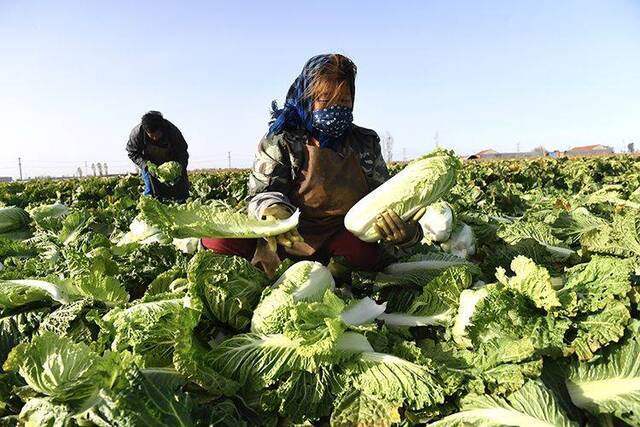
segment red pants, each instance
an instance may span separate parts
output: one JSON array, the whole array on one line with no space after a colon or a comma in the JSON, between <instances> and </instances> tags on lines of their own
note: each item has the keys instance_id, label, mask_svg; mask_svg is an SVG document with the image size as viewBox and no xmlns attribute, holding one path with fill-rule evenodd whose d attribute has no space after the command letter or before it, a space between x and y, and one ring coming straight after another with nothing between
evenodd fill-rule
<instances>
[{"instance_id":1,"label":"red pants","mask_svg":"<svg viewBox=\"0 0 640 427\"><path fill-rule=\"evenodd\" d=\"M312 256L307 259L319 261L323 263L328 262L331 257L343 257L350 266L362 270L372 270L378 263L380 258L377 244L373 243L363 242L345 229L335 235L329 240ZM226 255L234 255L242 257L250 261L253 257L256 246L256 239L208 239L206 238L201 240L204 247L219 254ZM294 257L288 254L279 245L278 255L282 258L291 258L297 260L304 258Z\"/></svg>"}]
</instances>

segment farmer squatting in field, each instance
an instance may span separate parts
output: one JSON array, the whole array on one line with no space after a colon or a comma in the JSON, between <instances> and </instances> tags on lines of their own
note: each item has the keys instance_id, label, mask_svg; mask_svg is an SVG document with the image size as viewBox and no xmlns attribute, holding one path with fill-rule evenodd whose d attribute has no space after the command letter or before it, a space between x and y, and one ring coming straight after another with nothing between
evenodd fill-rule
<instances>
[{"instance_id":1,"label":"farmer squatting in field","mask_svg":"<svg viewBox=\"0 0 640 427\"><path fill-rule=\"evenodd\" d=\"M241 256L261 265L267 271L273 271L279 262L279 257L313 259L326 262L332 257L341 257L348 266L363 269L374 269L381 261L382 249L377 243L363 242L344 228L344 216L361 199L388 179L389 175L376 132L353 124L352 108L354 103L356 66L350 59L338 54L317 55L309 60L288 91L284 107L279 109L274 105L268 133L259 144L255 162L249 180L250 201L248 214L263 219L286 219L298 208L301 212L299 228L275 237L268 243L260 239L202 239L203 246L221 254ZM380 213L375 226L385 244L399 248L410 247L421 240L422 232L416 221L425 210L421 209L412 220L404 221L391 209ZM334 270L342 268L336 264L331 266Z\"/></svg>"}]
</instances>

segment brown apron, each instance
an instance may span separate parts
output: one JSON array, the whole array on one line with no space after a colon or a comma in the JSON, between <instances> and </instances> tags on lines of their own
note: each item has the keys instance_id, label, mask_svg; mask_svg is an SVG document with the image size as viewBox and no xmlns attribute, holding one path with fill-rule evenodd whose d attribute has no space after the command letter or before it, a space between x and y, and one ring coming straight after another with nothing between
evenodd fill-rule
<instances>
[{"instance_id":1,"label":"brown apron","mask_svg":"<svg viewBox=\"0 0 640 427\"><path fill-rule=\"evenodd\" d=\"M287 252L293 255L300 255L309 256L317 251L336 234L344 229L344 217L349 210L370 191L357 154L348 146L340 152L307 144L305 148L305 163L294 183L293 189L289 195L291 203L299 208L301 212L298 229L306 244L312 248L308 251L301 253L294 248L287 248Z\"/></svg>"}]
</instances>

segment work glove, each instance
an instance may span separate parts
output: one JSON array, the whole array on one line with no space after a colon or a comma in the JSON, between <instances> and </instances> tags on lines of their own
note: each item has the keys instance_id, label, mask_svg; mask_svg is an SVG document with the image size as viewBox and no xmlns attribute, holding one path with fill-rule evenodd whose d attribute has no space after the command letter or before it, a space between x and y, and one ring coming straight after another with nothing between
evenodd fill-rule
<instances>
[{"instance_id":1,"label":"work glove","mask_svg":"<svg viewBox=\"0 0 640 427\"><path fill-rule=\"evenodd\" d=\"M276 252L278 244L282 246L290 248L297 242L303 242L304 240L296 228L277 236L266 238L270 248ZM263 219L268 220L284 220L290 217L293 213L283 205L275 204L264 209L263 214Z\"/></svg>"},{"instance_id":2,"label":"work glove","mask_svg":"<svg viewBox=\"0 0 640 427\"><path fill-rule=\"evenodd\" d=\"M387 209L377 216L374 226L377 232L381 235L381 239L395 245L402 245L416 239L421 230L418 221L426 211L426 206L416 212L411 218L405 221L391 209Z\"/></svg>"},{"instance_id":3,"label":"work glove","mask_svg":"<svg viewBox=\"0 0 640 427\"><path fill-rule=\"evenodd\" d=\"M258 239L255 252L251 263L259 267L266 273L268 277L273 277L281 261L277 253L277 244L290 248L297 242L304 242L298 231L295 229L277 236ZM292 214L290 210L281 205L276 204L264 209L262 220L283 220L289 218Z\"/></svg>"}]
</instances>

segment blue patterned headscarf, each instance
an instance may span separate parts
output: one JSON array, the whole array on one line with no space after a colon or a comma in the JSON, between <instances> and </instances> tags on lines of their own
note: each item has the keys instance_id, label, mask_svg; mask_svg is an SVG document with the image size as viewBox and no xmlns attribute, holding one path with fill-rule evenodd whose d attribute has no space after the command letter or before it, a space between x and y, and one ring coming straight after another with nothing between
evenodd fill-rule
<instances>
[{"instance_id":1,"label":"blue patterned headscarf","mask_svg":"<svg viewBox=\"0 0 640 427\"><path fill-rule=\"evenodd\" d=\"M272 102L272 120L269 127L269 135L277 134L286 129L304 128L319 141L321 147L336 150L339 144L343 140L344 136L337 138L318 132L313 126L313 100L305 96L319 70L332 60L333 54L316 55L308 60L301 73L292 84L287 94L283 108L278 108L276 101ZM356 65L347 59L344 69L351 90L352 100L355 96L355 85Z\"/></svg>"}]
</instances>

